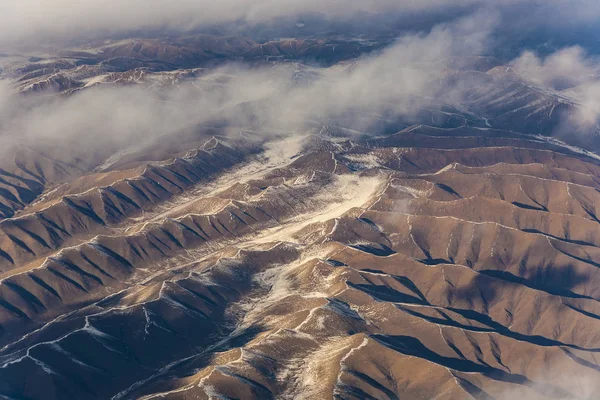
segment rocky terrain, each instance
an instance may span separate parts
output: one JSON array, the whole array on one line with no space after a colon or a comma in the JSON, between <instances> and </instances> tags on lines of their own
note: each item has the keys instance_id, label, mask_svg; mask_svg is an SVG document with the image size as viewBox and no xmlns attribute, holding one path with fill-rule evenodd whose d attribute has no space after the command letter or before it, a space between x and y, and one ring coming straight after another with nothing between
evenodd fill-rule
<instances>
[{"instance_id":1,"label":"rocky terrain","mask_svg":"<svg viewBox=\"0 0 600 400\"><path fill-rule=\"evenodd\" d=\"M117 143L94 149L37 143L14 146L0 160L0 397L8 399L349 399L596 399L600 372L600 161L596 129L565 137L558 132L561 115L581 106L574 98L529 84L497 59L482 57L444 61L440 88L461 86L461 103L443 95L411 116L365 115L372 130L360 133L340 119L310 121L305 132L263 134L258 127L202 124L184 132L125 149ZM357 55L377 50L380 44L286 39L261 43L242 38L198 35L172 39L139 39L94 43L85 48L5 64L2 74L22 100L36 93L63 98L101 86L136 85L148 90L211 79L211 69L227 60L292 68L300 85L330 66L352 70Z\"/></svg>"},{"instance_id":2,"label":"rocky terrain","mask_svg":"<svg viewBox=\"0 0 600 400\"><path fill-rule=\"evenodd\" d=\"M245 37L199 34L191 36L173 38L108 40L90 43L73 49L51 49L37 55L25 57L19 54L4 54L0 61L4 58L2 74L13 80L20 91L24 93L45 91L68 93L99 84L123 84L134 83L150 79L172 83L182 78L196 77L204 70L227 62L238 61L249 63L277 62L298 60L330 64L354 58L362 54L380 48L386 43L355 40L327 39L283 39L260 42Z\"/></svg>"}]
</instances>

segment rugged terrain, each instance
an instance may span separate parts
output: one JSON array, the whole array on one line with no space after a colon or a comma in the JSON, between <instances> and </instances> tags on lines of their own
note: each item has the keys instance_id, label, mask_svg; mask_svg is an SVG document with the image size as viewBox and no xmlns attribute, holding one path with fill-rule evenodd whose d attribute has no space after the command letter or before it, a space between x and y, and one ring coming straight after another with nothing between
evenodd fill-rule
<instances>
[{"instance_id":1,"label":"rugged terrain","mask_svg":"<svg viewBox=\"0 0 600 400\"><path fill-rule=\"evenodd\" d=\"M203 125L166 141L161 137L129 152L112 146L95 152L38 144L17 146L0 162L0 397L11 399L270 399L594 399L599 389L600 305L600 158L595 154L597 139L593 132L569 138L587 145L588 151L547 135L556 129L560 112L578 106L576 100L526 84L491 57L448 62L441 84L465 79L465 103L456 106L445 99L409 118L364 117L377 120L370 132L357 132L340 121L312 121L305 133L262 133L248 127ZM304 62L324 56L332 63L354 57L351 49L332 59L336 44L288 40L272 43L200 36L159 44L150 40L127 40L46 59L18 62L4 72L20 95L51 89L53 95L65 96L103 84L171 85L203 75L217 58L234 57L264 64L279 56L304 77L316 72Z\"/></svg>"},{"instance_id":2,"label":"rugged terrain","mask_svg":"<svg viewBox=\"0 0 600 400\"><path fill-rule=\"evenodd\" d=\"M302 60L331 65L383 47L386 43L352 39L278 39L262 42L245 37L199 34L190 36L171 38L110 40L94 42L71 49L52 49L25 57L18 53L0 55L4 65L0 72L14 81L23 93L49 91L69 93L100 84L127 84L152 79L157 83L173 83L182 78L196 77L208 69L233 61L256 63Z\"/></svg>"}]
</instances>

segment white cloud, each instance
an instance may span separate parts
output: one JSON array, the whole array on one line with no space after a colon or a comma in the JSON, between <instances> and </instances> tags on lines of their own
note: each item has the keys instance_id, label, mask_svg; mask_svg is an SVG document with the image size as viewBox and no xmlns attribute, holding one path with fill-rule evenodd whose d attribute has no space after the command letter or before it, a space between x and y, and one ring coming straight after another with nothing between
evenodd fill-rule
<instances>
[{"instance_id":1,"label":"white cloud","mask_svg":"<svg viewBox=\"0 0 600 400\"><path fill-rule=\"evenodd\" d=\"M410 116L429 106L439 97L435 83L443 68L440 60L484 53L489 49L492 32L506 21L498 20L502 14L483 9L465 18L435 27L428 33L403 36L392 46L379 54L361 59L356 65L349 67L336 66L318 71L319 77L309 83L295 84L291 70L285 66L272 70L246 68L242 66L226 66L213 74L231 77L226 83L211 89L198 90L197 86L189 84L158 93L148 92L143 87L115 87L84 91L68 98L59 98L30 107L17 106L14 99L7 100L0 85L0 127L3 136L24 143L41 138L66 140L92 147L113 146L181 131L218 117L234 125L260 124L271 129L295 131L302 129L307 120L353 115L354 110ZM544 59L532 53L525 53L512 64L533 82L548 87L567 84L579 88L583 106L576 119L587 125L596 120L600 96L600 86L591 78L594 72L593 63L579 47L563 50ZM105 0L97 15L91 20L77 18L78 24L94 27L122 26L127 22L141 26L149 22L163 23L174 21L202 2L180 0L181 9L166 8L161 0L153 0L163 12L159 15L136 0L125 1L119 8L109 0ZM260 0L256 2L239 2L242 6L233 15L253 16L251 12L275 3L271 11L277 13L310 11L317 3L305 2L305 9L293 0ZM92 12L100 4L90 0L85 6L76 1L56 0L57 14L72 13L76 15ZM216 18L235 3L231 0L205 5L218 11L194 14L189 18ZM347 13L365 7L363 2L354 1L322 0L336 7L327 10L333 13L344 4L348 5ZM400 2L403 7L425 7L437 4L459 4L448 0L432 0L426 3ZM443 98L460 101L461 89L449 87ZM24 10L33 4L32 0L23 0L23 6L8 6L4 2L0 7ZM376 7L399 7L395 1L378 0ZM277 11L277 4L289 4L290 9ZM48 22L39 15L49 29L57 24ZM137 16L129 7L141 7ZM357 122L357 129L368 129ZM8 18L0 12L0 20Z\"/></svg>"},{"instance_id":2,"label":"white cloud","mask_svg":"<svg viewBox=\"0 0 600 400\"><path fill-rule=\"evenodd\" d=\"M239 65L230 65L217 70L203 80L216 76L226 77L218 86L186 84L159 92L148 92L145 87L112 87L86 90L66 98L60 97L28 107L17 106L0 93L0 119L4 120L2 135L12 137L23 143L39 140L60 140L92 148L113 146L178 132L217 118L227 121L232 125L260 124L263 128L290 131L301 131L308 120L323 119L349 114L356 110L378 113L388 112L400 115L410 115L419 111L434 95L432 82L439 75L441 66L438 61L451 57L480 53L486 46L487 35L494 22L493 18L476 15L448 25L440 25L427 34L404 36L394 45L379 54L361 59L354 65L338 66L318 70L318 79L300 84L295 82L290 64L273 69L252 69ZM482 26L473 21L488 21Z\"/></svg>"},{"instance_id":3,"label":"white cloud","mask_svg":"<svg viewBox=\"0 0 600 400\"><path fill-rule=\"evenodd\" d=\"M598 72L599 64L597 59L588 55L581 47L575 46L562 49L543 58L529 51L524 52L521 56L512 62L512 66L527 80L535 84L552 90L561 91L566 95L579 103L579 107L574 114L568 116L569 123L581 128L589 128L597 126L600 115L600 76Z\"/></svg>"},{"instance_id":4,"label":"white cloud","mask_svg":"<svg viewBox=\"0 0 600 400\"><path fill-rule=\"evenodd\" d=\"M587 57L584 50L581 47L575 46L560 50L548 56L543 59L532 52L528 51L524 52L521 56L512 62L513 66L524 76L532 82L559 89L580 85L591 80L596 79L596 68L593 61Z\"/></svg>"},{"instance_id":5,"label":"white cloud","mask_svg":"<svg viewBox=\"0 0 600 400\"><path fill-rule=\"evenodd\" d=\"M310 14L319 14L331 18L348 18L360 13L374 14L438 12L455 7L480 6L488 8L509 7L519 4L526 4L531 10L531 15L545 11L553 15L569 15L571 19L589 19L600 15L600 6L593 0L500 0L492 2L483 0L324 0L115 0L4 0L0 4L0 44L19 44L28 41L94 36L100 37L121 32L166 28L185 31L205 25L239 21L253 23L275 21L282 18ZM524 16L516 15L511 18L521 18Z\"/></svg>"}]
</instances>

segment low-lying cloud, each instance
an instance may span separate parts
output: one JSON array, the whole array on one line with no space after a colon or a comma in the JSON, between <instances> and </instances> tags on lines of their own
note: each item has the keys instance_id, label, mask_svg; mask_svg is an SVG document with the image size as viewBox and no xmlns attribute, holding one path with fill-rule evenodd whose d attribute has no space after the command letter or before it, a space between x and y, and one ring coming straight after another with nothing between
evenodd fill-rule
<instances>
[{"instance_id":1,"label":"low-lying cloud","mask_svg":"<svg viewBox=\"0 0 600 400\"><path fill-rule=\"evenodd\" d=\"M474 15L449 24L440 25L427 34L408 35L401 38L392 46L376 55L328 68L313 68L313 78L298 81L292 64L284 64L274 68L251 68L239 64L227 65L193 81L160 91L149 91L145 85L121 87L103 87L87 89L68 97L47 98L37 104L24 107L0 93L0 117L4 139L11 137L22 144L38 141L60 140L75 144L81 143L92 149L104 146L113 147L192 129L209 121L220 120L231 126L256 126L265 131L298 132L306 128L307 121L320 121L341 116L351 119L354 112L411 116L417 113L435 97L435 82L443 67L438 61L453 57L477 54L485 49L489 31L496 22L493 16ZM361 125L358 118L350 124L357 129L368 129L367 125ZM8 93L6 84L2 92ZM486 21L483 26L477 22Z\"/></svg>"},{"instance_id":2,"label":"low-lying cloud","mask_svg":"<svg viewBox=\"0 0 600 400\"><path fill-rule=\"evenodd\" d=\"M556 16L554 24L559 25L567 21L592 21L600 15L600 5L595 0L499 0L492 2L485 0L370 0L243 0L91 0L85 1L63 0L7 0L0 2L0 47L52 40L72 39L78 37L101 38L123 33L162 29L183 32L207 26L229 23L250 24L275 22L282 19L316 15L339 20L350 19L360 15L364 22L366 15L398 15L437 12L467 7L491 10L504 10L507 17L505 23L511 24L518 20L525 22L525 16L529 25L544 23ZM510 11L517 6L525 6L528 11L527 16Z\"/></svg>"},{"instance_id":3,"label":"low-lying cloud","mask_svg":"<svg viewBox=\"0 0 600 400\"><path fill-rule=\"evenodd\" d=\"M60 141L95 150L120 148L159 137L197 128L215 120L236 127L259 127L262 131L295 133L306 129L308 121L323 121L343 117L354 130L370 130L369 120L361 117L368 114L410 118L442 99L460 105L464 87L445 87L440 94L439 77L443 75L445 64L440 61L484 54L494 45L494 32L505 23L502 13L492 12L486 8L451 23L441 24L426 32L404 35L393 45L377 54L328 68L313 68L313 78L298 82L292 64L283 64L274 68L250 68L239 64L222 67L199 79L160 91L149 91L144 85L87 89L68 97L59 97L25 105L10 94L10 86L0 83L0 133L3 137L4 151L10 148L9 143L21 145L42 141ZM545 58L527 51L511 64L533 84L555 90L572 90L582 105L576 116L569 116L582 126L591 126L597 121L600 102L600 84L596 82L594 62L581 48L566 48ZM422 4L399 2L405 7L425 7L442 4L465 4L470 1L433 0ZM247 3L237 13L246 17L270 2L262 1ZM93 10L96 3L88 2L89 9L75 3L69 12L56 4L60 13L70 12L76 14ZM89 26L107 26L101 20L116 11L102 9L97 19L89 21ZM324 0L341 8L343 3L349 7L348 12L361 9L362 3ZM143 17L155 11L143 7L138 17L141 25L153 19ZM374 8L397 7L396 2L379 0ZM181 12L168 10L161 4L162 18L171 18ZM26 0L16 8L24 11L33 2ZM283 4L294 5L294 0L273 1L274 6ZM208 7L223 7L235 4L228 0ZM123 6L128 11L137 1L128 1ZM116 28L125 22L117 20L111 22ZM124 18L134 18L132 11L124 13ZM304 11L310 10L313 3L307 1ZM207 84L211 79L219 84ZM0 20L7 17L0 12ZM518 2L507 0L506 4ZM327 11L334 13L335 7Z\"/></svg>"},{"instance_id":4,"label":"low-lying cloud","mask_svg":"<svg viewBox=\"0 0 600 400\"><path fill-rule=\"evenodd\" d=\"M582 128L589 128L597 125L600 114L600 66L598 58L587 54L581 47L575 46L560 50L545 57L540 56L530 51L526 51L518 58L512 62L512 66L517 70L519 74L532 83L561 93L577 102L579 106L574 114L567 116L570 123Z\"/></svg>"},{"instance_id":5,"label":"low-lying cloud","mask_svg":"<svg viewBox=\"0 0 600 400\"><path fill-rule=\"evenodd\" d=\"M531 81L558 90L562 90L588 82L597 78L598 73L597 69L597 65L592 59L588 58L584 50L581 47L576 46L563 49L543 58L530 51L526 51L517 59L513 61L512 65L524 76Z\"/></svg>"}]
</instances>

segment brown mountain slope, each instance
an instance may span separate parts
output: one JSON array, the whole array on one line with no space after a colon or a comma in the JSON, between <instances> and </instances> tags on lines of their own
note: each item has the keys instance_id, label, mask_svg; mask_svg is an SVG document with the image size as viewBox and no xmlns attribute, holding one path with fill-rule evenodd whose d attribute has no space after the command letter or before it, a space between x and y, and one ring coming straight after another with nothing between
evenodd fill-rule
<instances>
[{"instance_id":1,"label":"brown mountain slope","mask_svg":"<svg viewBox=\"0 0 600 400\"><path fill-rule=\"evenodd\" d=\"M173 159L120 169L119 161L105 172L79 171L44 178L62 185L51 193L41 178L31 200L20 202L18 216L0 220L0 395L7 398L62 399L68 398L271 399L592 399L598 388L596 353L600 350L600 258L597 210L600 205L599 162L591 156L539 139L502 131L443 130L416 126L400 134L374 140L332 141L328 138L300 139L302 151L291 158L280 151L290 140L252 147L242 140L208 139L196 149Z\"/></svg>"}]
</instances>

